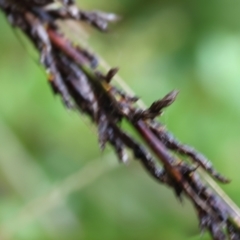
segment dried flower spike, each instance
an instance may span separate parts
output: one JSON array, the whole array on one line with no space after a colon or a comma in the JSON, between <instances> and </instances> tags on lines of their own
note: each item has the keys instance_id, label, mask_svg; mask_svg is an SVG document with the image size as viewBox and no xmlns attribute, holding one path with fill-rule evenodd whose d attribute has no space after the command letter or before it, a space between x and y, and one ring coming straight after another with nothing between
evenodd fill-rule
<instances>
[{"instance_id":1,"label":"dried flower spike","mask_svg":"<svg viewBox=\"0 0 240 240\"><path fill-rule=\"evenodd\" d=\"M7 17L11 25L20 29L31 41L41 56L40 61L46 71L49 82L55 94L59 95L66 106L78 110L88 116L97 127L100 147L103 150L106 144L110 144L113 148L121 162L126 162L128 158L127 150L131 150L135 157L149 174L160 183L164 184L173 189L178 198L188 197L196 210L201 230L208 230L214 240L233 239L240 239L240 216L199 178L197 166L199 166L217 180L224 183L229 182L226 178L220 175L213 167L209 160L192 148L182 144L171 134L165 128L156 118L162 113L163 109L172 104L176 98L178 91L172 91L160 100L156 101L147 109L142 109L136 106L137 98L112 85L111 81L118 70L114 68L105 74L97 70L98 62L96 57L80 46L73 45L69 39L61 33L57 20L73 19L86 22L98 29L103 31L107 30L108 23L117 20L116 15L98 11L92 12L87 12L78 8L73 0L62 0L60 6L56 8L52 8L47 5L54 3L50 0L0 0L0 9ZM122 119L126 119L146 143L142 144L127 132L121 128ZM184 159L179 159L179 154L192 158L193 164L185 162ZM155 153L156 159L148 152L149 147Z\"/></svg>"}]
</instances>

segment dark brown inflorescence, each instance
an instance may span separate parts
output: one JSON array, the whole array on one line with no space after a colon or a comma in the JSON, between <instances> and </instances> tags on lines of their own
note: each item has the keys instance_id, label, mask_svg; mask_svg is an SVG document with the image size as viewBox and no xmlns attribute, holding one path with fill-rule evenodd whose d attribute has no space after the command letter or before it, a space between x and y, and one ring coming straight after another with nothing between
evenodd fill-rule
<instances>
[{"instance_id":1,"label":"dark brown inflorescence","mask_svg":"<svg viewBox=\"0 0 240 240\"><path fill-rule=\"evenodd\" d=\"M40 60L46 71L49 83L54 93L60 96L64 104L68 108L79 111L89 116L96 125L98 130L99 143L102 150L108 142L113 148L121 162L126 162L128 158L127 149L131 150L135 158L139 160L147 172L159 182L167 185L173 189L177 197L181 199L184 195L192 201L198 216L201 230L208 230L214 240L235 239L240 239L240 220L238 215L213 191L206 186L198 176L197 168L201 168L216 180L226 184L229 180L218 173L206 157L187 145L182 144L160 123L156 119L164 109L173 103L177 96L178 91L172 91L160 100L156 101L147 109L140 109L136 104L138 98L130 95L112 85L111 81L118 70L117 68L110 69L106 74L98 70L98 62L96 57L86 49L74 45L61 32L56 20L72 19L76 21L84 21L102 31L106 31L109 23L116 20L116 15L100 12L87 12L78 8L73 0L60 0L57 8L46 6L50 4L54 4L54 0L0 0L0 8L7 17L11 25L20 29L32 42L40 54ZM138 132L148 147L155 153L156 159L150 154L145 146L141 144L121 128L121 119L126 119ZM191 158L193 165L179 159L179 155Z\"/></svg>"}]
</instances>

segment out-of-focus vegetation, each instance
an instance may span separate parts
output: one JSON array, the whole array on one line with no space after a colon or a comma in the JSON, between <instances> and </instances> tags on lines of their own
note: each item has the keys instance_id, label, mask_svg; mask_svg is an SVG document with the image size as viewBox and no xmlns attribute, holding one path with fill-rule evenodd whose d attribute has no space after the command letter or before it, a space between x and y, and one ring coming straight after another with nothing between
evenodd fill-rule
<instances>
[{"instance_id":1,"label":"out-of-focus vegetation","mask_svg":"<svg viewBox=\"0 0 240 240\"><path fill-rule=\"evenodd\" d=\"M186 200L182 205L176 199L173 193L164 186L159 185L147 175L138 163L133 161L127 166L119 165L116 158L109 148L102 154L98 148L97 137L89 120L77 114L64 109L59 99L54 97L47 83L45 74L38 63L38 58L24 47L6 21L4 16L0 13L0 208L0 232L8 239L26 240L81 239L87 240L112 239L162 239L175 240L198 239L199 230L197 220L192 208ZM120 66L120 74L136 93L148 104L164 95L172 89L180 89L180 94L175 104L169 108L161 119L180 140L194 146L210 158L218 170L232 179L232 183L223 188L240 206L239 182L240 136L240 1L207 1L151 0L147 1L133 0L98 0L83 0L78 2L84 9L99 9L118 13L123 18L107 35L85 28L90 37L88 42L111 66Z\"/></svg>"}]
</instances>

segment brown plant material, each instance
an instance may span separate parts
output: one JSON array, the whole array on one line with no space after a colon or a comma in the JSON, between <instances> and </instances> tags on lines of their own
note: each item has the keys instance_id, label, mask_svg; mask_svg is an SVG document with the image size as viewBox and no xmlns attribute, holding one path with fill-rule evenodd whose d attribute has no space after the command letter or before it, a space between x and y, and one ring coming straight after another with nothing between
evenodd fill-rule
<instances>
[{"instance_id":1,"label":"brown plant material","mask_svg":"<svg viewBox=\"0 0 240 240\"><path fill-rule=\"evenodd\" d=\"M51 4L53 0L0 0L0 9L4 12L12 26L21 29L32 42L40 54L40 60L46 71L49 83L54 93L60 96L64 104L68 108L79 111L89 116L92 121L96 124L98 131L99 145L102 150L108 142L113 148L121 162L126 162L128 158L126 149L130 149L149 174L159 182L167 185L173 189L179 199L185 196L189 198L195 207L199 219L201 231L208 230L214 240L233 239L240 239L240 218L228 204L202 182L197 173L197 168L201 168L216 180L225 183L230 182L215 170L209 160L203 155L192 148L179 142L172 134L168 132L162 124L157 121L156 117L160 116L163 110L175 101L178 91L172 91L160 100L156 101L147 109L141 109L135 104L139 98L128 94L112 85L111 81L119 68L112 68L107 73L103 73L97 69L98 61L95 55L80 46L74 46L68 38L63 35L56 21L59 20L72 19L86 22L102 31L106 31L109 23L118 19L115 14L98 12L87 12L80 9L76 6L73 0L61 0L59 8L51 8L45 5ZM144 141L146 146L141 144L121 128L121 119L126 119L138 132ZM184 157L188 157L192 160L193 165L177 158L178 153ZM148 152L146 145L154 152L159 162Z\"/></svg>"}]
</instances>

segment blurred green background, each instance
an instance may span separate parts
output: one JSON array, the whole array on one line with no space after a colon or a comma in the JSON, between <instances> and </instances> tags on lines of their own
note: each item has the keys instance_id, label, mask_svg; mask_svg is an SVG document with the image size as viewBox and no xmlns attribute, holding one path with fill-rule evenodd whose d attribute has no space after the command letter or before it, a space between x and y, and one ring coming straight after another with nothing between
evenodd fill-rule
<instances>
[{"instance_id":1,"label":"blurred green background","mask_svg":"<svg viewBox=\"0 0 240 240\"><path fill-rule=\"evenodd\" d=\"M23 47L15 33L9 26L4 16L0 13L0 198L0 231L3 239L36 240L44 239L55 240L77 239L94 240L129 239L133 240L158 239L179 240L198 239L199 233L197 220L193 209L187 201L182 204L176 199L172 191L157 183L147 175L138 162L133 161L127 166L120 165L109 147L103 154L99 149L94 127L87 118L65 110L58 97L54 97L47 83L45 75L38 63L38 58ZM88 43L112 66L119 66L121 75L126 82L147 105L174 89L179 89L180 93L176 102L167 110L161 119L178 139L195 147L211 159L217 169L232 179L231 184L223 187L235 202L240 205L239 185L240 181L239 167L240 147L240 14L240 1L207 1L151 0L147 1L133 0L88 0L81 0L78 5L88 10L97 9L114 12L122 16L122 20L111 28L107 35L87 28L89 36Z\"/></svg>"}]
</instances>

